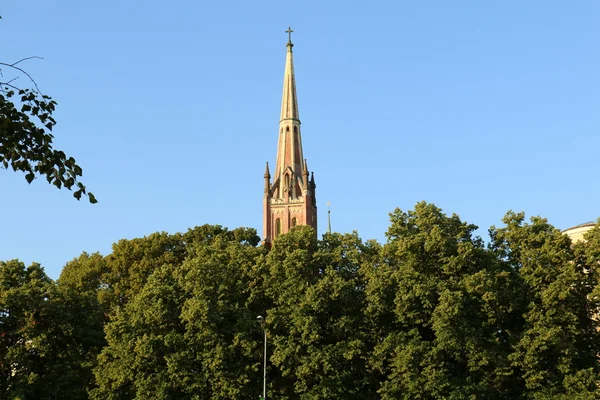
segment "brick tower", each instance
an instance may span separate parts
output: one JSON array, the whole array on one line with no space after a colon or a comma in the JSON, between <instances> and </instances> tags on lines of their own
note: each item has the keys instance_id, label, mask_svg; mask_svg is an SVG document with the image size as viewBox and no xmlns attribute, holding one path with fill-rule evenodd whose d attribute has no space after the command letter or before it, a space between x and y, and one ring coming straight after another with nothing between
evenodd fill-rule
<instances>
[{"instance_id":1,"label":"brick tower","mask_svg":"<svg viewBox=\"0 0 600 400\"><path fill-rule=\"evenodd\" d=\"M300 125L293 62L293 57L291 37L292 30L288 28L288 38L281 111L279 127L278 149L273 181L272 180L267 162L264 178L263 223L264 244L269 246L274 238L289 231L293 227L297 225L308 225L317 230L317 212L314 175L309 173L307 163L303 156Z\"/></svg>"}]
</instances>

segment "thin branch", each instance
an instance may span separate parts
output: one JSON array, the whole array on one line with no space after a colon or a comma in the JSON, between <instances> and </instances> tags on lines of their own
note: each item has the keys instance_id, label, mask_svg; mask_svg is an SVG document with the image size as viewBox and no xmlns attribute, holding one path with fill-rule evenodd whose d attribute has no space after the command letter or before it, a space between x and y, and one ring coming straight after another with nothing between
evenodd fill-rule
<instances>
[{"instance_id":1,"label":"thin branch","mask_svg":"<svg viewBox=\"0 0 600 400\"><path fill-rule=\"evenodd\" d=\"M0 66L1 65L15 69L26 75L31 81L34 85L36 89L40 94L41 92L41 91L38 86L34 79L33 79L31 75L21 68L16 66L15 65L2 62L0 62Z\"/></svg>"},{"instance_id":2,"label":"thin branch","mask_svg":"<svg viewBox=\"0 0 600 400\"><path fill-rule=\"evenodd\" d=\"M10 65L13 66L14 66L24 61L32 59L41 59L43 60L45 58L38 56L32 56L28 57L21 59L17 61Z\"/></svg>"},{"instance_id":3,"label":"thin branch","mask_svg":"<svg viewBox=\"0 0 600 400\"><path fill-rule=\"evenodd\" d=\"M0 89L3 93L4 91L4 87L2 86L6 86L11 88L17 91L19 91L22 89L20 88L10 84L10 82L11 82L18 78L15 78L8 82L0 82Z\"/></svg>"}]
</instances>

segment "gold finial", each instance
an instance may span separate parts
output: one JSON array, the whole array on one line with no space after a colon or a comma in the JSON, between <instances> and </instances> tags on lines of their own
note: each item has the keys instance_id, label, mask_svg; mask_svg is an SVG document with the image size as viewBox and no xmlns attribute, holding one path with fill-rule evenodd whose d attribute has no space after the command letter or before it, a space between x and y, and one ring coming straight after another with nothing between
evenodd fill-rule
<instances>
[{"instance_id":1,"label":"gold finial","mask_svg":"<svg viewBox=\"0 0 600 400\"><path fill-rule=\"evenodd\" d=\"M285 31L285 33L288 33L288 44L289 44L293 43L291 41L291 33L294 32L291 28L292 27L288 27L288 30Z\"/></svg>"}]
</instances>

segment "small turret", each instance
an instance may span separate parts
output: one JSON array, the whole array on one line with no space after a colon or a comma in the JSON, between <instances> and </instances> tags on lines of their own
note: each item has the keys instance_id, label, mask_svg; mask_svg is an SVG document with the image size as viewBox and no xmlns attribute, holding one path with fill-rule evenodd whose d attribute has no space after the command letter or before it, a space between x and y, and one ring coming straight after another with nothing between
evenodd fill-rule
<instances>
[{"instance_id":1,"label":"small turret","mask_svg":"<svg viewBox=\"0 0 600 400\"><path fill-rule=\"evenodd\" d=\"M269 192L270 188L270 180L271 176L270 175L268 161L266 164L265 175L264 173L265 185L264 192L267 193Z\"/></svg>"},{"instance_id":2,"label":"small turret","mask_svg":"<svg viewBox=\"0 0 600 400\"><path fill-rule=\"evenodd\" d=\"M316 185L313 172L311 172L310 190L309 193L311 194L312 198L312 202L313 206L315 209L316 211ZM316 225L316 221L315 219L315 223Z\"/></svg>"},{"instance_id":3,"label":"small turret","mask_svg":"<svg viewBox=\"0 0 600 400\"><path fill-rule=\"evenodd\" d=\"M302 178L303 188L304 190L308 190L309 186L309 175L307 163L306 159L305 158L302 174Z\"/></svg>"}]
</instances>

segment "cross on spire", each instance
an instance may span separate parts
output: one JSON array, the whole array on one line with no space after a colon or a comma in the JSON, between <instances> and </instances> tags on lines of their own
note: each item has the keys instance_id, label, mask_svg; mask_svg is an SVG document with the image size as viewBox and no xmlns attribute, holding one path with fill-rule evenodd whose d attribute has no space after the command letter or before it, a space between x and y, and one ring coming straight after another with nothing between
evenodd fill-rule
<instances>
[{"instance_id":1,"label":"cross on spire","mask_svg":"<svg viewBox=\"0 0 600 400\"><path fill-rule=\"evenodd\" d=\"M288 33L288 43L291 43L291 33L294 32L291 28L292 27L288 27L288 30L285 31L285 33Z\"/></svg>"}]
</instances>

